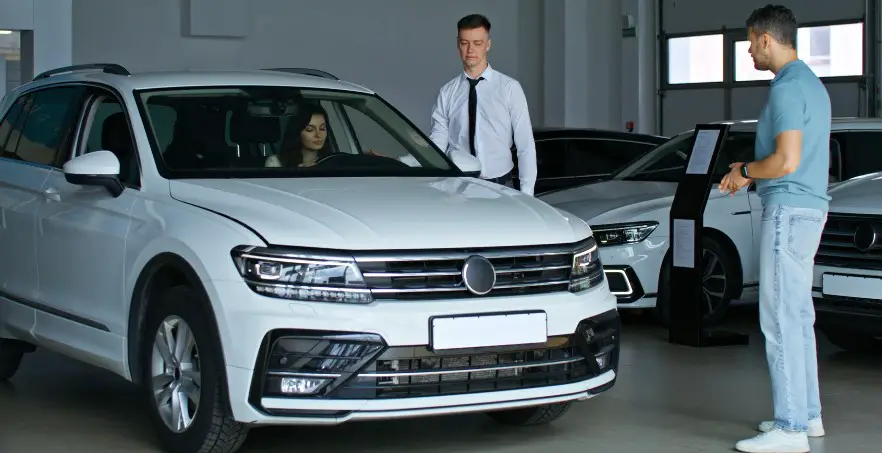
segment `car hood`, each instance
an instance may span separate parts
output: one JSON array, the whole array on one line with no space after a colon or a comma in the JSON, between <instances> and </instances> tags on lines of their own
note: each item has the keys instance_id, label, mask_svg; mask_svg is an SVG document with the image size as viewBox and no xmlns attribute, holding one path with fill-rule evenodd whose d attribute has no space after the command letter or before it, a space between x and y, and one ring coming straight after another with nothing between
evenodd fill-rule
<instances>
[{"instance_id":1,"label":"car hood","mask_svg":"<svg viewBox=\"0 0 882 453\"><path fill-rule=\"evenodd\" d=\"M879 195L882 191L882 171L861 176L839 183L828 192L832 199L830 203L830 212L871 214L882 214L882 206L879 202Z\"/></svg>"},{"instance_id":2,"label":"car hood","mask_svg":"<svg viewBox=\"0 0 882 453\"><path fill-rule=\"evenodd\" d=\"M670 207L678 183L637 181L611 180L548 193L540 196L541 200L581 218L592 225L621 222L661 208Z\"/></svg>"},{"instance_id":3,"label":"car hood","mask_svg":"<svg viewBox=\"0 0 882 453\"><path fill-rule=\"evenodd\" d=\"M171 181L170 188L172 198L236 219L252 228L272 244L350 250L431 249L553 244L574 242L589 236L590 230L584 222L519 191L484 181L466 178L365 178L312 178L209 180L192 179Z\"/></svg>"}]
</instances>

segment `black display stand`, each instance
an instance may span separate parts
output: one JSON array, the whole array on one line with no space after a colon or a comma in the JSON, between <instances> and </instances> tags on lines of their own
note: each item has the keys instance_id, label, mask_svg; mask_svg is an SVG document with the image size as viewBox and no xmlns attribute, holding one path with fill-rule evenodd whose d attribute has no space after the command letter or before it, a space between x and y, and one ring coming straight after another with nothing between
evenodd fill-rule
<instances>
[{"instance_id":1,"label":"black display stand","mask_svg":"<svg viewBox=\"0 0 882 453\"><path fill-rule=\"evenodd\" d=\"M711 330L704 327L702 321L703 287L702 270L703 218L710 191L714 184L714 169L729 128L728 124L697 124L692 139L693 145L684 174L677 187L670 213L670 238L672 261L669 285L670 289L669 308L669 343L697 347L749 345L749 337L743 334L720 330Z\"/></svg>"}]
</instances>

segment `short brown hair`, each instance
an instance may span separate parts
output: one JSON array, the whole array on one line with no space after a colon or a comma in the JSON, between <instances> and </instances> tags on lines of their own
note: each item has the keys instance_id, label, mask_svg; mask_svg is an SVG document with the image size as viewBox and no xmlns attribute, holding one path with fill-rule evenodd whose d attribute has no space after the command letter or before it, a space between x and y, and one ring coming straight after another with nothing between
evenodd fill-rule
<instances>
[{"instance_id":1,"label":"short brown hair","mask_svg":"<svg viewBox=\"0 0 882 453\"><path fill-rule=\"evenodd\" d=\"M457 23L457 30L469 30L479 28L485 28L489 34L491 28L491 24L489 20L486 16L479 14L470 14L460 19Z\"/></svg>"}]
</instances>

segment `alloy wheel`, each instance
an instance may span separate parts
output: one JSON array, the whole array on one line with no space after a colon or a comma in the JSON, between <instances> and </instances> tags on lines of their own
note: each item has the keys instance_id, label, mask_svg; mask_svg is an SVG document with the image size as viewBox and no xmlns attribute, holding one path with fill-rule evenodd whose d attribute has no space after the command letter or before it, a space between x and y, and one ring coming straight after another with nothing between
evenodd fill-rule
<instances>
[{"instance_id":1,"label":"alloy wheel","mask_svg":"<svg viewBox=\"0 0 882 453\"><path fill-rule=\"evenodd\" d=\"M182 433L192 425L198 410L201 397L201 372L198 347L193 332L184 320L176 316L169 316L160 324L155 336L151 364L152 388L159 415L169 429L175 433Z\"/></svg>"},{"instance_id":2,"label":"alloy wheel","mask_svg":"<svg viewBox=\"0 0 882 453\"><path fill-rule=\"evenodd\" d=\"M704 248L702 256L703 269L702 276L703 285L702 290L703 307L704 315L707 316L715 312L724 303L727 290L727 278L725 268L722 261L718 255L712 251Z\"/></svg>"}]
</instances>

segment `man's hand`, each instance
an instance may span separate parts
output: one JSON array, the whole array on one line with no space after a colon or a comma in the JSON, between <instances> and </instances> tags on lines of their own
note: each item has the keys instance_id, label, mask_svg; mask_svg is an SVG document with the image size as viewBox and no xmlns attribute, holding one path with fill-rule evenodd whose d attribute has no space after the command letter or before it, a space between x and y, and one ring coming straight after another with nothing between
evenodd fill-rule
<instances>
[{"instance_id":1,"label":"man's hand","mask_svg":"<svg viewBox=\"0 0 882 453\"><path fill-rule=\"evenodd\" d=\"M740 162L737 162L730 165L730 172L724 176L720 183L720 192L728 192L731 196L742 188L749 185L753 180L745 178L741 175L741 168L744 164Z\"/></svg>"}]
</instances>

